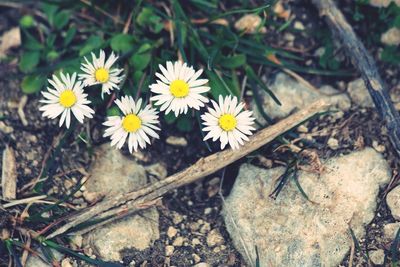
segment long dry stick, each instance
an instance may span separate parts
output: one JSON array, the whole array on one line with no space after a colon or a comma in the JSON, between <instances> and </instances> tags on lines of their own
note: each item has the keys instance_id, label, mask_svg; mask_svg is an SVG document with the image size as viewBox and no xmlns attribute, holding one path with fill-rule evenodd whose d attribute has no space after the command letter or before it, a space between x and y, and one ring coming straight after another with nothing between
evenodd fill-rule
<instances>
[{"instance_id":1,"label":"long dry stick","mask_svg":"<svg viewBox=\"0 0 400 267\"><path fill-rule=\"evenodd\" d=\"M317 7L320 13L325 19L331 30L334 34L341 42L346 49L347 53L351 59L353 64L361 74L375 105L388 131L391 142L400 157L400 118L399 114L394 107L392 103L385 84L379 74L374 60L362 43L357 37L353 30L341 12L332 0L312 0L313 4Z\"/></svg>"},{"instance_id":2,"label":"long dry stick","mask_svg":"<svg viewBox=\"0 0 400 267\"><path fill-rule=\"evenodd\" d=\"M249 142L237 150L228 149L200 159L193 165L182 171L168 177L162 180L148 185L136 191L130 192L113 197L107 198L95 205L87 208L75 214L64 220L65 224L46 237L53 238L88 220L99 219L105 219L109 221L128 215L148 207L147 203L153 202L170 191L198 180L213 173L252 152L275 139L277 137L318 113L326 110L330 106L322 100L314 103L306 108L271 126L260 131L253 136Z\"/></svg>"}]
</instances>

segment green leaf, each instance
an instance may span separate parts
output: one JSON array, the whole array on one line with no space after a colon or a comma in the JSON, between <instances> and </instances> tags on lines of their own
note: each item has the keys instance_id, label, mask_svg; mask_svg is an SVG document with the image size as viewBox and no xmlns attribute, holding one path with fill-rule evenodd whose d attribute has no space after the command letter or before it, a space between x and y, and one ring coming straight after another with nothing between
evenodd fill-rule
<instances>
[{"instance_id":1,"label":"green leaf","mask_svg":"<svg viewBox=\"0 0 400 267\"><path fill-rule=\"evenodd\" d=\"M59 53L57 52L58 51L52 50L48 52L46 56L46 59L51 62L54 61L59 58Z\"/></svg>"},{"instance_id":2,"label":"green leaf","mask_svg":"<svg viewBox=\"0 0 400 267\"><path fill-rule=\"evenodd\" d=\"M64 10L58 13L54 16L53 24L54 26L57 30L61 30L64 26L66 26L69 21L70 13L70 12Z\"/></svg>"},{"instance_id":3,"label":"green leaf","mask_svg":"<svg viewBox=\"0 0 400 267\"><path fill-rule=\"evenodd\" d=\"M71 42L75 36L77 31L76 27L72 26L73 27L70 27L64 37L64 42L63 40L64 46L68 46Z\"/></svg>"},{"instance_id":4,"label":"green leaf","mask_svg":"<svg viewBox=\"0 0 400 267\"><path fill-rule=\"evenodd\" d=\"M209 81L209 85L211 89L210 92L214 99L218 99L219 95L225 96L230 95L229 91L227 91L225 86L222 83L218 77L214 72L212 72L205 70L206 74L208 77Z\"/></svg>"},{"instance_id":5,"label":"green leaf","mask_svg":"<svg viewBox=\"0 0 400 267\"><path fill-rule=\"evenodd\" d=\"M400 64L400 53L397 48L396 46L386 46L382 51L380 57L382 61L387 62L393 64Z\"/></svg>"},{"instance_id":6,"label":"green leaf","mask_svg":"<svg viewBox=\"0 0 400 267\"><path fill-rule=\"evenodd\" d=\"M129 60L129 62L137 72L138 71L145 69L149 64L151 60L151 53L147 53L141 54L135 53L134 56L133 54Z\"/></svg>"},{"instance_id":7,"label":"green leaf","mask_svg":"<svg viewBox=\"0 0 400 267\"><path fill-rule=\"evenodd\" d=\"M176 118L173 112L171 112L169 113L165 115L164 114L164 118L167 124L172 124L177 120L177 116Z\"/></svg>"},{"instance_id":8,"label":"green leaf","mask_svg":"<svg viewBox=\"0 0 400 267\"><path fill-rule=\"evenodd\" d=\"M101 47L103 43L103 40L98 36L92 35L92 36L88 38L84 45L80 50L79 55L81 56L85 55L90 52Z\"/></svg>"},{"instance_id":9,"label":"green leaf","mask_svg":"<svg viewBox=\"0 0 400 267\"><path fill-rule=\"evenodd\" d=\"M43 43L42 45L35 37L34 37L28 32L26 31L22 31L24 32L23 39L22 44L23 42L23 47L28 50L40 50L44 49Z\"/></svg>"},{"instance_id":10,"label":"green leaf","mask_svg":"<svg viewBox=\"0 0 400 267\"><path fill-rule=\"evenodd\" d=\"M57 36L55 35L57 34L49 34L49 35L46 39L46 43L47 47L53 47L55 41Z\"/></svg>"},{"instance_id":11,"label":"green leaf","mask_svg":"<svg viewBox=\"0 0 400 267\"><path fill-rule=\"evenodd\" d=\"M27 51L22 54L19 64L19 67L22 72L29 72L33 70L38 64L40 60L40 52L38 51Z\"/></svg>"},{"instance_id":12,"label":"green leaf","mask_svg":"<svg viewBox=\"0 0 400 267\"><path fill-rule=\"evenodd\" d=\"M58 9L58 6L56 5L44 2L41 4L41 8L47 17L51 25L53 25L54 16Z\"/></svg>"},{"instance_id":13,"label":"green leaf","mask_svg":"<svg viewBox=\"0 0 400 267\"><path fill-rule=\"evenodd\" d=\"M106 112L107 116L120 116L121 114L121 113L118 107L117 106L113 106L109 108L108 108Z\"/></svg>"},{"instance_id":14,"label":"green leaf","mask_svg":"<svg viewBox=\"0 0 400 267\"><path fill-rule=\"evenodd\" d=\"M136 84L138 84L142 78L144 74L143 71L139 70L137 72L136 70L133 74L133 82Z\"/></svg>"},{"instance_id":15,"label":"green leaf","mask_svg":"<svg viewBox=\"0 0 400 267\"><path fill-rule=\"evenodd\" d=\"M396 27L400 29L400 14L398 15L397 15L393 22L393 27Z\"/></svg>"},{"instance_id":16,"label":"green leaf","mask_svg":"<svg viewBox=\"0 0 400 267\"><path fill-rule=\"evenodd\" d=\"M30 76L25 76L23 80L22 81L21 86L23 93L27 94L31 94L39 92L44 86L46 82L46 78L42 76L38 75L28 75Z\"/></svg>"},{"instance_id":17,"label":"green leaf","mask_svg":"<svg viewBox=\"0 0 400 267\"><path fill-rule=\"evenodd\" d=\"M194 120L187 115L186 116L182 116L178 118L177 122L176 126L177 125L178 130L180 130L182 132L191 132L193 128L193 122Z\"/></svg>"},{"instance_id":18,"label":"green leaf","mask_svg":"<svg viewBox=\"0 0 400 267\"><path fill-rule=\"evenodd\" d=\"M221 60L220 65L223 67L230 69L234 69L239 67L245 64L246 62L246 55L242 54L237 54L239 55L236 55L228 57L223 57Z\"/></svg>"},{"instance_id":19,"label":"green leaf","mask_svg":"<svg viewBox=\"0 0 400 267\"><path fill-rule=\"evenodd\" d=\"M132 49L134 42L135 39L134 36L127 34L126 34L121 33L116 35L111 39L111 43L110 44L112 49L117 52L127 52Z\"/></svg>"},{"instance_id":20,"label":"green leaf","mask_svg":"<svg viewBox=\"0 0 400 267\"><path fill-rule=\"evenodd\" d=\"M139 26L146 27L150 28L151 31L155 33L159 33L163 28L164 26L161 17L155 14L151 8L147 7L143 7L141 11L138 15L136 19L136 21Z\"/></svg>"},{"instance_id":21,"label":"green leaf","mask_svg":"<svg viewBox=\"0 0 400 267\"><path fill-rule=\"evenodd\" d=\"M35 21L33 17L29 15L26 15L22 17L19 22L20 26L24 28L29 28L33 26L34 26Z\"/></svg>"}]
</instances>

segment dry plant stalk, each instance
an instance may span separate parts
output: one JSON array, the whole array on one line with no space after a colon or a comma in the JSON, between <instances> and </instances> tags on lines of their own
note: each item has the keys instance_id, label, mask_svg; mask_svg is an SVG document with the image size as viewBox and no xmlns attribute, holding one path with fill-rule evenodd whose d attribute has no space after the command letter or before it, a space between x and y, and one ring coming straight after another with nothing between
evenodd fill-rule
<instances>
[{"instance_id":1,"label":"dry plant stalk","mask_svg":"<svg viewBox=\"0 0 400 267\"><path fill-rule=\"evenodd\" d=\"M243 146L237 150L228 149L223 151L218 152L204 158L199 159L196 163L186 169L157 182L148 185L138 190L126 193L113 197L107 198L95 205L87 208L63 220L65 224L46 237L53 238L88 220L99 219L103 219L109 222L128 215L151 206L149 203L155 203L159 198L172 190L191 183L215 172L254 151L306 120L319 113L327 110L329 106L326 102L320 100L303 109L281 121L258 132Z\"/></svg>"}]
</instances>

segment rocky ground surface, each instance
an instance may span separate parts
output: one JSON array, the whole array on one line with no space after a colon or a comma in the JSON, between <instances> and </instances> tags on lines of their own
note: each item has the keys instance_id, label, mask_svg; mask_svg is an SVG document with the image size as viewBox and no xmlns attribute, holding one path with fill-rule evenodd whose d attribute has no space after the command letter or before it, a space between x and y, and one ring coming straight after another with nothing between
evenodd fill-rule
<instances>
[{"instance_id":1,"label":"rocky ground surface","mask_svg":"<svg viewBox=\"0 0 400 267\"><path fill-rule=\"evenodd\" d=\"M279 120L319 99L325 99L333 104L331 112L300 125L293 132L298 138L309 142L292 141L294 145L304 148L310 153L298 164L297 181L291 177L278 196L272 194L287 164L296 157L278 143L268 145L256 153L203 180L176 190L166 195L158 205L142 212L100 227L86 234L73 235L67 243L70 247L91 257L115 262L127 266L256 266L257 257L261 266L348 266L351 260L354 266L387 265L392 256L391 246L400 227L400 209L399 162L388 139L387 133L374 109L372 101L362 81L357 75L339 80L306 75L301 80L287 73L275 70L263 77L283 105L279 106L262 92L262 106L272 119ZM53 181L46 183L45 191L56 199L72 193L76 185L81 185L68 202L71 210L85 208L102 199L137 189L146 184L161 179L192 164L202 156L209 154L199 135L178 133L167 126L160 140L146 151L129 155L125 149L121 152L110 148L106 140L101 137L100 117L92 124L76 129L75 135L87 131L92 137L93 143L83 145L80 138L71 138L55 160ZM15 63L1 68L8 73L0 78L0 150L7 151L6 147L12 147L16 156L4 156L1 166L3 171L12 161L16 163L18 195L24 193L25 188L40 174L46 153L59 135L59 130L53 123L43 119L37 111L39 96L24 97L19 89L19 76ZM311 23L306 10L293 8L297 12L295 22L300 33L296 35L285 34L279 41L290 47L306 47L305 36L301 31ZM398 69L380 64L381 71L389 85L391 98L400 110L400 85ZM88 265L74 258L52 251L62 267ZM400 42L397 31L392 30L381 37L383 42L394 44ZM52 266L33 256L28 256L26 267ZM8 227L0 220L1 237L6 236ZM249 106L253 108L259 121L264 120L252 101ZM0 265L7 266L7 254L1 254ZM314 45L313 53L320 53L318 45ZM339 52L337 60L346 60ZM373 5L383 4L372 0ZM13 25L6 25L3 31Z\"/></svg>"}]
</instances>

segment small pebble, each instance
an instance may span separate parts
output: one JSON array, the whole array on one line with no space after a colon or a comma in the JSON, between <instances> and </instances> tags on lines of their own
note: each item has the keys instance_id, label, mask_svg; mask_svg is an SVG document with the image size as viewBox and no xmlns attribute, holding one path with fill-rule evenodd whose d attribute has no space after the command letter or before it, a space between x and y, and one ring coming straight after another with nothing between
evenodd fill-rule
<instances>
[{"instance_id":1,"label":"small pebble","mask_svg":"<svg viewBox=\"0 0 400 267\"><path fill-rule=\"evenodd\" d=\"M305 30L305 28L302 22L298 21L295 21L294 26L295 29L303 31L301 30Z\"/></svg>"},{"instance_id":2,"label":"small pebble","mask_svg":"<svg viewBox=\"0 0 400 267\"><path fill-rule=\"evenodd\" d=\"M331 148L333 150L335 150L339 148L339 144L338 140L332 137L330 138L329 138L327 143L330 149Z\"/></svg>"},{"instance_id":3,"label":"small pebble","mask_svg":"<svg viewBox=\"0 0 400 267\"><path fill-rule=\"evenodd\" d=\"M184 238L182 237L177 237L174 241L172 245L178 247L182 246L184 241Z\"/></svg>"},{"instance_id":4,"label":"small pebble","mask_svg":"<svg viewBox=\"0 0 400 267\"><path fill-rule=\"evenodd\" d=\"M174 224L176 224L176 225L180 223L180 221L181 223L183 219L182 215L181 215L178 213L174 212L173 214L173 218L172 219Z\"/></svg>"},{"instance_id":5,"label":"small pebble","mask_svg":"<svg viewBox=\"0 0 400 267\"><path fill-rule=\"evenodd\" d=\"M200 256L196 254L192 254L193 259L195 263L199 263L201 261L201 257Z\"/></svg>"},{"instance_id":6,"label":"small pebble","mask_svg":"<svg viewBox=\"0 0 400 267\"><path fill-rule=\"evenodd\" d=\"M166 139L166 143L170 145L176 146L180 146L184 147L188 145L187 141L184 137L170 136Z\"/></svg>"},{"instance_id":7,"label":"small pebble","mask_svg":"<svg viewBox=\"0 0 400 267\"><path fill-rule=\"evenodd\" d=\"M201 241L197 238L193 238L192 242L192 246L201 245Z\"/></svg>"},{"instance_id":8,"label":"small pebble","mask_svg":"<svg viewBox=\"0 0 400 267\"><path fill-rule=\"evenodd\" d=\"M171 226L170 226L167 231L167 235L170 239L171 238L175 237L178 231L177 229Z\"/></svg>"},{"instance_id":9,"label":"small pebble","mask_svg":"<svg viewBox=\"0 0 400 267\"><path fill-rule=\"evenodd\" d=\"M224 240L222 236L217 229L213 229L212 232L211 230L207 236L207 245L210 247L212 247L223 244L224 242Z\"/></svg>"},{"instance_id":10,"label":"small pebble","mask_svg":"<svg viewBox=\"0 0 400 267\"><path fill-rule=\"evenodd\" d=\"M380 153L383 153L385 150L385 146L378 143L378 142L379 141L373 140L372 145L375 150Z\"/></svg>"},{"instance_id":11,"label":"small pebble","mask_svg":"<svg viewBox=\"0 0 400 267\"><path fill-rule=\"evenodd\" d=\"M211 213L212 212L212 208L208 207L204 209L204 215L207 215Z\"/></svg>"},{"instance_id":12,"label":"small pebble","mask_svg":"<svg viewBox=\"0 0 400 267\"><path fill-rule=\"evenodd\" d=\"M165 247L165 253L167 257L172 255L174 251L175 247L174 249L174 246L171 246L169 245Z\"/></svg>"},{"instance_id":13,"label":"small pebble","mask_svg":"<svg viewBox=\"0 0 400 267\"><path fill-rule=\"evenodd\" d=\"M382 265L384 262L385 254L383 249L379 249L377 250L371 251L369 254L370 259L372 262L373 263L377 265Z\"/></svg>"},{"instance_id":14,"label":"small pebble","mask_svg":"<svg viewBox=\"0 0 400 267\"><path fill-rule=\"evenodd\" d=\"M301 133L307 133L308 132L308 128L304 125L303 124L297 127L297 131Z\"/></svg>"}]
</instances>

